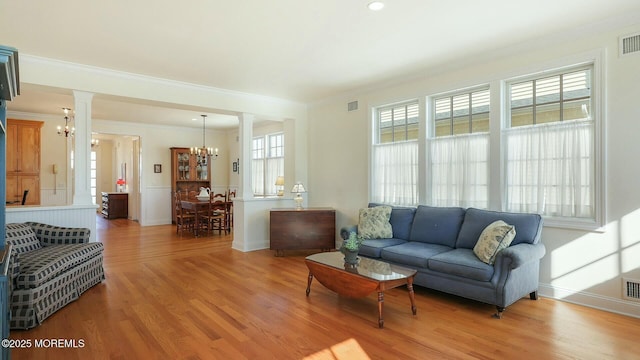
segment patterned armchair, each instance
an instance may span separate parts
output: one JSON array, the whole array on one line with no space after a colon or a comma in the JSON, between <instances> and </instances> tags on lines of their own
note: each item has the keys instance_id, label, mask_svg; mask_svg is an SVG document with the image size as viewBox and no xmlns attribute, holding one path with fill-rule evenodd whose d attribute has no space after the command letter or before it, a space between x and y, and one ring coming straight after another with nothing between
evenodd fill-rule
<instances>
[{"instance_id":1,"label":"patterned armchair","mask_svg":"<svg viewBox=\"0 0 640 360\"><path fill-rule=\"evenodd\" d=\"M98 242L89 242L90 230L85 228L66 228L32 222L6 224L6 242L12 245L13 249L10 261L10 302L11 315L10 328L15 329L27 329L37 326L53 313L67 304L77 299L83 292L105 279L103 267L103 244Z\"/></svg>"}]
</instances>

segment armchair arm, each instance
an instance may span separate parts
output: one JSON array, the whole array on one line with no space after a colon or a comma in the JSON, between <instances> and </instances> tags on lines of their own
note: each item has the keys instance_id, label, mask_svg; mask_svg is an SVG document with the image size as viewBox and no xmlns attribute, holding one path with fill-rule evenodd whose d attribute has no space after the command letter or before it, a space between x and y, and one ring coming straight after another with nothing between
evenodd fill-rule
<instances>
[{"instance_id":1,"label":"armchair arm","mask_svg":"<svg viewBox=\"0 0 640 360\"><path fill-rule=\"evenodd\" d=\"M504 262L508 265L510 269L515 269L530 261L538 261L546 254L546 248L542 243L532 244L522 243L516 245L507 247L498 254L496 260L496 264Z\"/></svg>"},{"instance_id":2,"label":"armchair arm","mask_svg":"<svg viewBox=\"0 0 640 360\"><path fill-rule=\"evenodd\" d=\"M20 270L20 266L19 255L15 250L11 244L7 244L5 247L5 251L10 251L9 258L5 260L8 261L7 277L9 286L9 298L10 300L15 280L19 274Z\"/></svg>"},{"instance_id":3,"label":"armchair arm","mask_svg":"<svg viewBox=\"0 0 640 360\"><path fill-rule=\"evenodd\" d=\"M346 226L341 228L340 233L341 238L344 240L348 239L351 232L358 232L358 225L349 225L351 226Z\"/></svg>"},{"instance_id":4,"label":"armchair arm","mask_svg":"<svg viewBox=\"0 0 640 360\"><path fill-rule=\"evenodd\" d=\"M26 222L35 232L36 236L43 246L54 245L89 243L90 237L90 229L86 228L76 228L55 226L33 222Z\"/></svg>"}]
</instances>

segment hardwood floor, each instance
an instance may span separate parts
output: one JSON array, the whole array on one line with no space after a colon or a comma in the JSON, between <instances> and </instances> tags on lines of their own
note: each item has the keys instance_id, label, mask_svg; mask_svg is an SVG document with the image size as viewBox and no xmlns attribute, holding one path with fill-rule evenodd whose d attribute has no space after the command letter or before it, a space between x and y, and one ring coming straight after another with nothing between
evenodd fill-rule
<instances>
[{"instance_id":1,"label":"hardwood floor","mask_svg":"<svg viewBox=\"0 0 640 360\"><path fill-rule=\"evenodd\" d=\"M524 298L507 308L502 320L492 318L494 307L415 286L418 315L412 316L406 288L397 288L385 292L385 329L379 329L377 322L377 294L358 299L342 298L314 281L309 298L305 296L308 272L303 259L314 251L285 252L285 257L275 257L272 251L266 250L244 253L230 249L232 236L179 237L173 226L140 227L136 223L121 219L109 220L98 219L98 238L105 246L106 281L90 289L77 300L54 314L38 327L27 331L11 330L11 338L31 340L32 348L12 349L12 359L376 359L640 359L640 349L637 345L640 328L640 320L545 298L535 301ZM75 341L76 348L35 348L35 343L50 339Z\"/></svg>"}]
</instances>

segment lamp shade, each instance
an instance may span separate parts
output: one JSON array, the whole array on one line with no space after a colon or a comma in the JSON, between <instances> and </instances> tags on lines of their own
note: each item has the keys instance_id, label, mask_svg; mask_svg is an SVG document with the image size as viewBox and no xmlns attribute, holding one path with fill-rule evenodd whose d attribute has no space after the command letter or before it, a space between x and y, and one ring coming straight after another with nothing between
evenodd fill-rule
<instances>
[{"instance_id":1,"label":"lamp shade","mask_svg":"<svg viewBox=\"0 0 640 360\"><path fill-rule=\"evenodd\" d=\"M293 187L291 191L293 193L302 193L306 192L306 189L305 189L303 184L299 182L293 186Z\"/></svg>"},{"instance_id":2,"label":"lamp shade","mask_svg":"<svg viewBox=\"0 0 640 360\"><path fill-rule=\"evenodd\" d=\"M278 176L275 183L276 186L283 186L285 185L284 178L283 176Z\"/></svg>"}]
</instances>

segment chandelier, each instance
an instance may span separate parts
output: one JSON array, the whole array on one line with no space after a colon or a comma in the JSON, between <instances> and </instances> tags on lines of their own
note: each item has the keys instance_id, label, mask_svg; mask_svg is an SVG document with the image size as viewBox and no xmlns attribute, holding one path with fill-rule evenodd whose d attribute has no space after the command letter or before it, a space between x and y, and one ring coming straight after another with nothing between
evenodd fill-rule
<instances>
[{"instance_id":1,"label":"chandelier","mask_svg":"<svg viewBox=\"0 0 640 360\"><path fill-rule=\"evenodd\" d=\"M212 147L207 148L205 144L205 122L207 115L201 115L203 119L203 138L202 147L191 147L190 151L192 155L196 155L197 159L197 166L203 166L207 165L207 158L213 157L214 155L216 159L218 155L218 148L213 149Z\"/></svg>"},{"instance_id":2,"label":"chandelier","mask_svg":"<svg viewBox=\"0 0 640 360\"><path fill-rule=\"evenodd\" d=\"M62 136L64 134L65 137L73 136L75 132L75 128L70 126L69 124L71 121L68 115L68 114L71 109L69 108L61 108L64 112L65 125L64 128L61 126L57 126L57 133Z\"/></svg>"}]
</instances>

